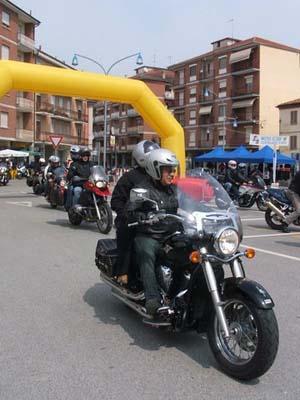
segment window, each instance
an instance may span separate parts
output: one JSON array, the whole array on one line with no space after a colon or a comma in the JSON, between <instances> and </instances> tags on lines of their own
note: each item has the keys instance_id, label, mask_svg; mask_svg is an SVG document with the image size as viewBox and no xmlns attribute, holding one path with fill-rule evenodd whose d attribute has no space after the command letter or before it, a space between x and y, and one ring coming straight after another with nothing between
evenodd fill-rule
<instances>
[{"instance_id":1,"label":"window","mask_svg":"<svg viewBox=\"0 0 300 400\"><path fill-rule=\"evenodd\" d=\"M9 58L9 47L4 45L2 45L1 48L1 59L6 60L10 59Z\"/></svg>"},{"instance_id":2,"label":"window","mask_svg":"<svg viewBox=\"0 0 300 400\"><path fill-rule=\"evenodd\" d=\"M189 117L189 125L196 125L196 110L190 110Z\"/></svg>"},{"instance_id":3,"label":"window","mask_svg":"<svg viewBox=\"0 0 300 400\"><path fill-rule=\"evenodd\" d=\"M297 149L297 136L290 136L290 150L294 150Z\"/></svg>"},{"instance_id":4,"label":"window","mask_svg":"<svg viewBox=\"0 0 300 400\"><path fill-rule=\"evenodd\" d=\"M184 91L180 91L182 92L179 92L178 97L179 95L178 100L178 104L179 106L183 106L184 104Z\"/></svg>"},{"instance_id":5,"label":"window","mask_svg":"<svg viewBox=\"0 0 300 400\"><path fill-rule=\"evenodd\" d=\"M220 74L228 72L227 71L227 57L220 57L219 60L219 72Z\"/></svg>"},{"instance_id":6,"label":"window","mask_svg":"<svg viewBox=\"0 0 300 400\"><path fill-rule=\"evenodd\" d=\"M190 87L189 90L189 103L196 103L196 87L194 86L192 87Z\"/></svg>"},{"instance_id":7,"label":"window","mask_svg":"<svg viewBox=\"0 0 300 400\"><path fill-rule=\"evenodd\" d=\"M226 80L222 80L220 81L219 82L219 91L218 96L219 98L226 97L227 92L226 89L227 85L227 81Z\"/></svg>"},{"instance_id":8,"label":"window","mask_svg":"<svg viewBox=\"0 0 300 400\"><path fill-rule=\"evenodd\" d=\"M189 147L195 147L196 145L196 131L192 130L194 131L190 131L189 134Z\"/></svg>"},{"instance_id":9,"label":"window","mask_svg":"<svg viewBox=\"0 0 300 400\"><path fill-rule=\"evenodd\" d=\"M251 93L253 90L253 76L246 76L245 79L246 92L249 93Z\"/></svg>"},{"instance_id":10,"label":"window","mask_svg":"<svg viewBox=\"0 0 300 400\"><path fill-rule=\"evenodd\" d=\"M3 128L8 128L8 113L4 112L0 112L0 127Z\"/></svg>"},{"instance_id":11,"label":"window","mask_svg":"<svg viewBox=\"0 0 300 400\"><path fill-rule=\"evenodd\" d=\"M121 131L122 133L126 132L126 122L124 119L121 123Z\"/></svg>"},{"instance_id":12,"label":"window","mask_svg":"<svg viewBox=\"0 0 300 400\"><path fill-rule=\"evenodd\" d=\"M245 143L249 143L250 139L250 135L253 134L253 130L252 126L246 126L245 129Z\"/></svg>"},{"instance_id":13,"label":"window","mask_svg":"<svg viewBox=\"0 0 300 400\"><path fill-rule=\"evenodd\" d=\"M186 125L185 124L185 115L182 111L182 113L179 113L175 115L176 118L181 125L182 126Z\"/></svg>"},{"instance_id":14,"label":"window","mask_svg":"<svg viewBox=\"0 0 300 400\"><path fill-rule=\"evenodd\" d=\"M196 65L192 65L190 66L189 67L189 76L190 76L189 80L191 81L195 81L196 79Z\"/></svg>"},{"instance_id":15,"label":"window","mask_svg":"<svg viewBox=\"0 0 300 400\"><path fill-rule=\"evenodd\" d=\"M3 11L2 12L2 24L8 27L10 26L10 16L7 12Z\"/></svg>"},{"instance_id":16,"label":"window","mask_svg":"<svg viewBox=\"0 0 300 400\"><path fill-rule=\"evenodd\" d=\"M223 129L219 129L218 132L218 145L222 145L221 146L225 147L226 143L226 131Z\"/></svg>"},{"instance_id":17,"label":"window","mask_svg":"<svg viewBox=\"0 0 300 400\"><path fill-rule=\"evenodd\" d=\"M179 71L179 85L185 84L184 83L184 70L180 70L182 71Z\"/></svg>"},{"instance_id":18,"label":"window","mask_svg":"<svg viewBox=\"0 0 300 400\"><path fill-rule=\"evenodd\" d=\"M223 121L226 117L226 106L227 105L223 104L219 106L219 116L218 114L219 118L218 117L219 121Z\"/></svg>"},{"instance_id":19,"label":"window","mask_svg":"<svg viewBox=\"0 0 300 400\"><path fill-rule=\"evenodd\" d=\"M297 110L293 110L295 111L291 111L290 116L290 124L292 125L296 125L297 123Z\"/></svg>"}]
</instances>

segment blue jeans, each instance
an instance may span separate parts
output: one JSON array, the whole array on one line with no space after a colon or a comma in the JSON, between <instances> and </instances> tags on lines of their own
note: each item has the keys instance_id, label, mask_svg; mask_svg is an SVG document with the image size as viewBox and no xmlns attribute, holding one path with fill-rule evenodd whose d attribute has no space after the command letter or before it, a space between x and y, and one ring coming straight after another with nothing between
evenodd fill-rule
<instances>
[{"instance_id":1,"label":"blue jeans","mask_svg":"<svg viewBox=\"0 0 300 400\"><path fill-rule=\"evenodd\" d=\"M74 189L73 185L69 185L68 188L67 192L67 196L65 204L65 208L68 209L71 207L72 201L73 189Z\"/></svg>"},{"instance_id":2,"label":"blue jeans","mask_svg":"<svg viewBox=\"0 0 300 400\"><path fill-rule=\"evenodd\" d=\"M83 190L81 186L75 186L73 190L73 199L72 204L73 206L79 203L80 196L82 191Z\"/></svg>"}]
</instances>

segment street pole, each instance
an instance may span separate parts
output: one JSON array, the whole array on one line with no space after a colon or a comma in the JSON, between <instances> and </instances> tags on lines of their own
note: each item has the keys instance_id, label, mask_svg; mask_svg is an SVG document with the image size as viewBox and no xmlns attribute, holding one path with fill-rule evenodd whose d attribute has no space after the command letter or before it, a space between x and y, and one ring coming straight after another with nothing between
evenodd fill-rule
<instances>
[{"instance_id":1,"label":"street pole","mask_svg":"<svg viewBox=\"0 0 300 400\"><path fill-rule=\"evenodd\" d=\"M137 57L136 62L137 65L142 65L143 63L143 59L140 52L138 52L119 59L113 63L111 65L108 69L105 69L102 64L101 64L97 61L89 57L75 53L73 57L72 64L72 65L76 66L78 65L78 61L77 57L83 58L88 60L96 64L101 68L105 75L109 75L113 67L121 62L125 60L133 57ZM104 145L103 154L103 167L106 172L107 140L107 101L104 101L104 136L103 147ZM99 145L98 160L98 164L100 164L100 143Z\"/></svg>"}]
</instances>

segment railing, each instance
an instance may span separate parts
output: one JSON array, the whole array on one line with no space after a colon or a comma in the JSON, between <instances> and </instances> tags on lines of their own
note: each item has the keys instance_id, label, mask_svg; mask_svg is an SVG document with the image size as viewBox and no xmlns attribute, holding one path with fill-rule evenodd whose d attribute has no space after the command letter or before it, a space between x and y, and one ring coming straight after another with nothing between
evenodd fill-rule
<instances>
[{"instance_id":1,"label":"railing","mask_svg":"<svg viewBox=\"0 0 300 400\"><path fill-rule=\"evenodd\" d=\"M144 131L144 130L143 126L139 126L141 125L138 126L128 127L127 130L128 135L132 136L135 135L139 135L143 133Z\"/></svg>"},{"instance_id":2,"label":"railing","mask_svg":"<svg viewBox=\"0 0 300 400\"><path fill-rule=\"evenodd\" d=\"M37 141L50 142L50 137L51 135L60 134L64 137L61 143L62 145L66 144L73 145L86 145L90 144L88 138L83 137L73 136L67 134L63 134L59 132L38 131L36 131L36 136L35 140Z\"/></svg>"},{"instance_id":3,"label":"railing","mask_svg":"<svg viewBox=\"0 0 300 400\"><path fill-rule=\"evenodd\" d=\"M259 94L253 88L249 89L245 88L233 88L231 94L232 97L245 96L258 96Z\"/></svg>"},{"instance_id":4,"label":"railing","mask_svg":"<svg viewBox=\"0 0 300 400\"><path fill-rule=\"evenodd\" d=\"M115 112L112 112L110 116L112 120L113 119L118 119L119 117L119 111Z\"/></svg>"},{"instance_id":5,"label":"railing","mask_svg":"<svg viewBox=\"0 0 300 400\"><path fill-rule=\"evenodd\" d=\"M21 33L18 33L18 43L23 46L29 49L30 50L34 50L35 48L35 44L34 40L27 36Z\"/></svg>"},{"instance_id":6,"label":"railing","mask_svg":"<svg viewBox=\"0 0 300 400\"><path fill-rule=\"evenodd\" d=\"M77 111L61 107L58 106L50 103L45 102L41 102L36 104L36 111L39 112L45 112L51 114L68 118L71 120L76 120L84 122L88 122L88 118L87 114L83 114L81 110L77 110Z\"/></svg>"},{"instance_id":7,"label":"railing","mask_svg":"<svg viewBox=\"0 0 300 400\"><path fill-rule=\"evenodd\" d=\"M33 141L33 132L32 130L28 130L21 128L17 128L16 131L16 139L19 139L29 141Z\"/></svg>"},{"instance_id":8,"label":"railing","mask_svg":"<svg viewBox=\"0 0 300 400\"><path fill-rule=\"evenodd\" d=\"M33 100L27 99L20 96L17 96L16 101L16 105L18 109L23 110L29 111L32 112L34 108L34 104Z\"/></svg>"}]
</instances>

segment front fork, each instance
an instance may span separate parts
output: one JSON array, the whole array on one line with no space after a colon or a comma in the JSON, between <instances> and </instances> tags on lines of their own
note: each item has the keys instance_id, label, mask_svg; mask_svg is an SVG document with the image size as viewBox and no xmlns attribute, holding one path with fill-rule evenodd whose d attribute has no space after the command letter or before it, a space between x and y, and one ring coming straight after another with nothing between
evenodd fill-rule
<instances>
[{"instance_id":1,"label":"front fork","mask_svg":"<svg viewBox=\"0 0 300 400\"><path fill-rule=\"evenodd\" d=\"M223 308L224 302L222 302L220 296L217 283L211 262L209 260L207 256L206 258L207 252L207 248L201 248L200 252L204 260L204 273L209 292L210 292L216 313L216 315L222 330L225 338L230 338L230 333ZM243 278L244 274L243 270L237 258L233 260L232 269L233 275L237 278Z\"/></svg>"},{"instance_id":2,"label":"front fork","mask_svg":"<svg viewBox=\"0 0 300 400\"><path fill-rule=\"evenodd\" d=\"M97 202L97 199L95 193L92 193L93 198L96 211L98 220L101 221L101 217Z\"/></svg>"}]
</instances>

